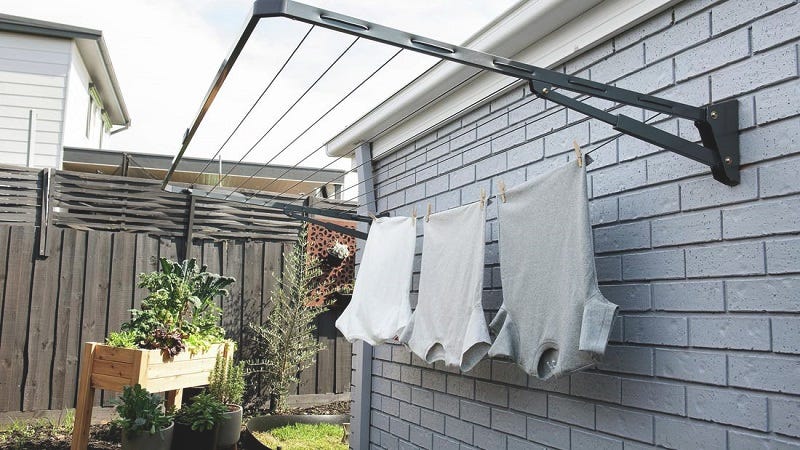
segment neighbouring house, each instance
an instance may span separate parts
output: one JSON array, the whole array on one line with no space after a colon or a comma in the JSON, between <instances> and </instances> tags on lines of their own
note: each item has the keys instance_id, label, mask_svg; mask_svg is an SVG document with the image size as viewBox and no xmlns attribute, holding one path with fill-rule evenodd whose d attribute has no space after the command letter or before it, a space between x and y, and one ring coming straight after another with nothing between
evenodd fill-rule
<instances>
[{"instance_id":1,"label":"neighbouring house","mask_svg":"<svg viewBox=\"0 0 800 450\"><path fill-rule=\"evenodd\" d=\"M730 99L740 100L741 184L731 188L713 180L708 167L627 136L618 137L609 126L534 96L522 81L442 61L328 143L329 155L348 154L354 142L369 140L356 153L365 193L375 190L375 202L365 201L368 210L406 216L431 206L437 212L478 200L481 188L496 195L500 179L509 187L573 160L572 140L589 150L611 141L591 155L595 161L588 167L590 208L597 268L603 293L620 307L605 358L594 368L543 383L506 361L486 359L468 373L422 362L400 345L354 345L352 447L356 449L432 448L437 449L639 449L650 448L711 449L800 448L800 182L800 82L798 68L800 5L795 1L656 0L643 2L596 0L579 2L521 2L463 44L468 47L697 106ZM488 207L483 305L490 320L502 302L496 207ZM655 118L656 126L698 142L697 129L687 119ZM641 110L592 99L591 103L643 120L652 118ZM418 245L413 290L418 288L421 249ZM422 242L422 223L418 223L418 244Z\"/></svg>"},{"instance_id":2,"label":"neighbouring house","mask_svg":"<svg viewBox=\"0 0 800 450\"><path fill-rule=\"evenodd\" d=\"M33 167L62 168L65 146L101 148L109 135L129 128L130 118L101 31L20 17L0 14L0 147L0 163Z\"/></svg>"}]
</instances>

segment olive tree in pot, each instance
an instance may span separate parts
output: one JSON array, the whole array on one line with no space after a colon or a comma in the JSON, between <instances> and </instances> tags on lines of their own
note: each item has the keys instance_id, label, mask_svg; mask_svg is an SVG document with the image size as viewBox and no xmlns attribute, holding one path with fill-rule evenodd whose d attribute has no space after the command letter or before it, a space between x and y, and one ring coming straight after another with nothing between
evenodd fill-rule
<instances>
[{"instance_id":1,"label":"olive tree in pot","mask_svg":"<svg viewBox=\"0 0 800 450\"><path fill-rule=\"evenodd\" d=\"M244 363L235 363L230 359L226 359L221 355L217 357L215 366L209 377L208 393L226 406L227 410L223 413L219 427L217 439L217 450L228 450L236 447L240 437L242 422L242 398L245 387L244 374Z\"/></svg>"},{"instance_id":2,"label":"olive tree in pot","mask_svg":"<svg viewBox=\"0 0 800 450\"><path fill-rule=\"evenodd\" d=\"M224 404L208 393L204 392L192 398L191 403L181 408L175 416L175 437L173 441L172 450L178 450L190 449L195 450L215 450L217 433L223 415L227 409Z\"/></svg>"},{"instance_id":3,"label":"olive tree in pot","mask_svg":"<svg viewBox=\"0 0 800 450\"><path fill-rule=\"evenodd\" d=\"M174 426L171 416L164 413L163 406L163 400L160 395L150 393L139 385L125 386L121 396L117 401L116 410L120 417L115 421L120 427L122 431L122 450L169 450L172 444Z\"/></svg>"}]
</instances>

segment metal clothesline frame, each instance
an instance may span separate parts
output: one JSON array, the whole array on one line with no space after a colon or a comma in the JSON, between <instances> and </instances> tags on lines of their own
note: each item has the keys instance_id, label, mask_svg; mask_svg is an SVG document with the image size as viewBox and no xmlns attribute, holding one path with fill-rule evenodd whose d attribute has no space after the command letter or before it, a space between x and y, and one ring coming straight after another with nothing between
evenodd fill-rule
<instances>
[{"instance_id":1,"label":"metal clothesline frame","mask_svg":"<svg viewBox=\"0 0 800 450\"><path fill-rule=\"evenodd\" d=\"M738 185L740 180L739 121L739 102L735 99L699 107L689 105L585 79L417 35L290 0L256 0L249 17L238 39L221 65L191 125L186 131L179 150L162 184L162 189L174 191L184 189L169 185L171 178L212 103L260 20L264 18L284 17L306 23L484 70L498 73L527 81L535 95L611 125L616 130L709 166L715 180L730 186ZM556 91L557 88L647 110L692 120L700 134L702 145L687 140L640 121L621 114L613 114ZM309 221L308 213L341 218L342 212L288 204L280 202L261 202L266 206L281 209L289 216ZM216 193L200 189L191 189L192 194L212 196ZM369 222L370 218L349 214L348 220ZM239 202L234 195L228 194L223 199ZM251 203L252 198L244 201Z\"/></svg>"}]
</instances>

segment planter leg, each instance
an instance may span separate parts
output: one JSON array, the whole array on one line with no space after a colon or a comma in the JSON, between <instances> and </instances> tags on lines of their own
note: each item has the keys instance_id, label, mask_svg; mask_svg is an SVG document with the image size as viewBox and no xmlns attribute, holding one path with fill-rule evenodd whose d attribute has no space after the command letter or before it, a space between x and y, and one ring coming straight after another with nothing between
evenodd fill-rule
<instances>
[{"instance_id":1,"label":"planter leg","mask_svg":"<svg viewBox=\"0 0 800 450\"><path fill-rule=\"evenodd\" d=\"M166 391L166 407L167 411L180 409L182 402L182 397L183 389L176 389L178 390Z\"/></svg>"},{"instance_id":2,"label":"planter leg","mask_svg":"<svg viewBox=\"0 0 800 450\"><path fill-rule=\"evenodd\" d=\"M71 446L71 450L87 450L88 444L95 390L91 383L91 376L96 343L85 343L81 359L81 367L79 379L77 402L72 440Z\"/></svg>"}]
</instances>

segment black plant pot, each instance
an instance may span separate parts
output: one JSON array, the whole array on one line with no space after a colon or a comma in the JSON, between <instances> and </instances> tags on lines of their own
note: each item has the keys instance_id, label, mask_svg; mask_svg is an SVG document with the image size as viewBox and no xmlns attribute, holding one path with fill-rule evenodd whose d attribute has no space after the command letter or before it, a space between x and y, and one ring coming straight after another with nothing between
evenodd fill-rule
<instances>
[{"instance_id":1,"label":"black plant pot","mask_svg":"<svg viewBox=\"0 0 800 450\"><path fill-rule=\"evenodd\" d=\"M175 428L172 446L172 450L216 450L216 444L219 425L210 430L204 431L194 431L187 425L176 423Z\"/></svg>"},{"instance_id":2,"label":"black plant pot","mask_svg":"<svg viewBox=\"0 0 800 450\"><path fill-rule=\"evenodd\" d=\"M343 258L339 258L339 257L331 253L327 253L325 258L325 262L328 266L333 267L339 266L344 260Z\"/></svg>"},{"instance_id":3,"label":"black plant pot","mask_svg":"<svg viewBox=\"0 0 800 450\"><path fill-rule=\"evenodd\" d=\"M229 450L234 449L240 438L242 422L242 415L243 411L241 406L237 405L227 405L231 410L224 413L218 427L217 444L216 446L217 450Z\"/></svg>"}]
</instances>

